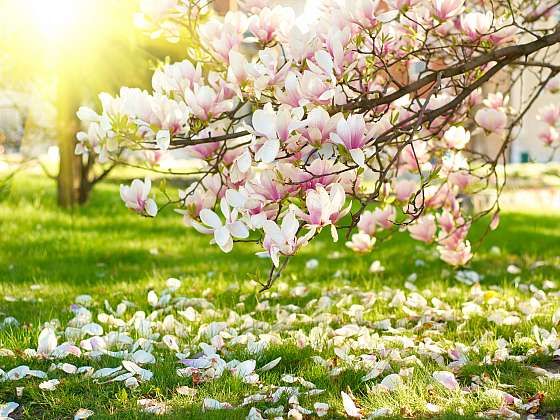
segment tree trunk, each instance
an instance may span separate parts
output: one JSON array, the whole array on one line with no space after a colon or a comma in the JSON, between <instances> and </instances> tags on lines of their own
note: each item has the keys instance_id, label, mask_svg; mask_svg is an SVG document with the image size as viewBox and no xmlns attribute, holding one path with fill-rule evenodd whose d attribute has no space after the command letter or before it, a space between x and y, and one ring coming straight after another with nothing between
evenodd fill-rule
<instances>
[{"instance_id":1,"label":"tree trunk","mask_svg":"<svg viewBox=\"0 0 560 420\"><path fill-rule=\"evenodd\" d=\"M75 155L75 136L78 130L78 123L75 115L76 109L74 97L75 95L72 89L72 77L68 74L61 74L58 85L57 124L59 155L60 158L58 180L58 202L61 207L68 208L72 207L78 203L81 174L81 157Z\"/></svg>"}]
</instances>

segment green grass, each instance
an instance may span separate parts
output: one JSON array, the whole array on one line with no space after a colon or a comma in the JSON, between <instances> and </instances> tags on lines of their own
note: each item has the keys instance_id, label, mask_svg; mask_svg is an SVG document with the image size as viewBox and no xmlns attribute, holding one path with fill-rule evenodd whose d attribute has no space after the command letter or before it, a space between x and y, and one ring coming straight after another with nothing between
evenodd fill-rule
<instances>
[{"instance_id":1,"label":"green grass","mask_svg":"<svg viewBox=\"0 0 560 420\"><path fill-rule=\"evenodd\" d=\"M6 370L24 363L46 371L52 362L23 359L22 350L36 347L41 324L56 318L64 325L73 315L69 309L77 295L90 294L96 302L95 311L102 311L105 299L115 306L125 298L147 311L146 294L152 289L158 292L165 288L165 280L171 276L183 280L180 295L208 298L219 315L235 309L241 314L250 313L256 320L270 322L276 319L276 311L256 311L258 303L268 299L271 305L299 305L308 316L314 312L304 308L311 300L328 294L336 299L350 295L352 304L360 303L361 293L404 289L408 277L416 272L418 292L438 297L459 312L464 301L469 299L470 287L457 282L453 270L438 260L432 249L420 246L404 235L398 235L369 256L362 258L327 240L315 242L290 263L279 284L270 292L259 296L256 280L267 276L268 262L254 256L256 248L239 244L231 254L224 255L204 237L184 228L178 215L166 210L154 220L142 219L127 211L120 200L116 183L100 184L87 206L69 211L60 210L55 203L55 185L43 178L22 174L15 179L11 195L0 203L0 321L6 316L16 317L21 326L0 329L0 347L17 351L17 358L0 357L0 368ZM171 418L224 418L223 411L201 412L202 398L210 397L236 405L257 390L226 373L221 379L200 385L194 398L177 395L176 386L191 385L190 380L176 376L178 366L172 353L159 356L154 378L133 391L116 384L102 386L81 378L49 374L61 378L62 383L53 393L39 390L39 379L0 383L0 401L18 401L24 408L16 413L25 418L69 418L81 407L92 409L98 418L150 418L138 410L136 401L141 398L153 398L165 401L172 407ZM432 370L442 370L429 361L414 370L413 377L395 393L382 393L371 388L382 378L364 384L360 379L366 372L347 367L335 378L310 358L315 354L333 360L333 347L318 350L296 347L296 330L307 335L314 325L301 321L290 331L282 331L282 344L269 348L257 358L259 366L281 355L282 361L277 368L260 376L265 385L279 385L283 372L306 378L327 391L322 396L301 398L299 403L309 409L316 400L331 404L331 416L343 416L340 391L351 389L366 414L380 407L392 407L395 417L409 413L415 417L432 417L425 407L427 401L443 406L441 418L468 418L496 406L496 402L477 391L464 395L443 389L431 379ZM508 392L526 400L540 390L546 394L541 414L560 412L560 381L538 379L526 366L555 367L551 356L538 351L526 362L481 363L486 355L496 350L498 338L505 338L520 355L535 347L532 331L534 325L551 330L551 315L560 305L552 293L539 314L514 326L499 326L482 316L464 322L448 321L439 335L429 328L425 332L413 330L417 321L408 323L403 334L420 340L430 336L448 349L456 342L478 345L468 364L457 375L462 385L469 385L473 374L487 379L487 384L512 384ZM560 283L560 214L504 213L499 231L493 232L481 246L470 268L484 275L481 287L505 302L527 300L532 294L516 284L541 286L546 279ZM387 319L398 320L406 316L400 308L392 308L381 298L366 307L365 324ZM336 318L330 326L334 329L352 322L347 306L330 310ZM93 362L68 358L69 363L102 367L119 365L113 358ZM378 258L387 269L381 274L368 274L369 264ZM300 284L307 286L310 292L304 297L290 296L291 287ZM248 407L227 411L227 418L246 418ZM242 346L226 358L250 359ZM520 275L507 274L506 267L512 263L524 269ZM319 259L319 268L307 271L304 264L311 258ZM16 385L25 387L22 398L16 396ZM484 226L474 226L474 238L482 232ZM273 404L259 403L256 408L268 409ZM530 270L534 263L542 261L546 264ZM399 373L399 363L392 367Z\"/></svg>"}]
</instances>

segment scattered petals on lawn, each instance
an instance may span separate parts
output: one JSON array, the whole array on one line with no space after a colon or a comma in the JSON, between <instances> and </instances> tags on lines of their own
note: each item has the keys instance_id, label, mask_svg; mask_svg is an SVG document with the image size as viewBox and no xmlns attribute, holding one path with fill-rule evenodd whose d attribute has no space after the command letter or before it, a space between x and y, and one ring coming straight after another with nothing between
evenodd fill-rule
<instances>
[{"instance_id":1,"label":"scattered petals on lawn","mask_svg":"<svg viewBox=\"0 0 560 420\"><path fill-rule=\"evenodd\" d=\"M15 402L8 402L8 403L0 405L0 418L8 418L8 416L16 410L19 406L19 404Z\"/></svg>"},{"instance_id":2,"label":"scattered petals on lawn","mask_svg":"<svg viewBox=\"0 0 560 420\"><path fill-rule=\"evenodd\" d=\"M81 408L75 413L74 418L74 420L79 420L86 419L94 415L95 414L92 410Z\"/></svg>"},{"instance_id":3,"label":"scattered petals on lawn","mask_svg":"<svg viewBox=\"0 0 560 420\"><path fill-rule=\"evenodd\" d=\"M214 410L245 409L246 419L281 417L294 418L341 416L352 418L373 418L396 414L420 416L441 414L462 407L470 399L483 397L487 403L479 414L489 417L513 417L538 413L547 395L538 392L532 397L519 393L514 385L498 382L484 373L471 373L502 363L513 362L540 384L560 380L557 364L560 358L560 339L555 328L560 321L559 293L555 282L543 282L543 288L519 283L516 295L509 295L500 287L483 288L478 282L483 278L475 272L462 271L460 285L442 292L419 288L416 276L407 279L403 289L384 288L369 292L349 285L324 291L319 284L299 284L291 287L281 282L250 307L248 295L242 295L236 308L215 305L211 294L198 297L180 294L181 281L169 278L163 291L150 290L144 302L97 302L89 295L78 296L71 308L73 318L64 325L54 319L39 328L36 349L2 349L1 356L14 361L6 371L0 370L0 380L20 389L39 377L34 386L52 395L59 391L61 381L91 381L93 387L115 386L133 394L140 410L153 415L171 414L176 408L174 397L205 411ZM156 397L146 392L160 377L163 365L171 366L177 382L169 392ZM243 389L242 394L230 398L219 392L221 384L233 380ZM481 331L479 338L462 340L473 325ZM75 418L85 418L93 412L83 408ZM418 395L416 386L428 390L426 399ZM403 400L403 395L417 398L413 406ZM285 346L296 350L296 356L282 353ZM297 364L309 365L308 371L298 371ZM536 355L550 364L538 365ZM347 383L349 375L356 378Z\"/></svg>"}]
</instances>

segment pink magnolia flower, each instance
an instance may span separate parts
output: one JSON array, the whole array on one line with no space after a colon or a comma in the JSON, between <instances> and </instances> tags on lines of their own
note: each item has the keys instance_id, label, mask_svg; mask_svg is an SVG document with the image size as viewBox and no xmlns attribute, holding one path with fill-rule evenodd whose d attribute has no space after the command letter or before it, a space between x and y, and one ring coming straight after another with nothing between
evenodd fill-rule
<instances>
[{"instance_id":1,"label":"pink magnolia flower","mask_svg":"<svg viewBox=\"0 0 560 420\"><path fill-rule=\"evenodd\" d=\"M294 255L299 248L307 244L311 238L315 233L314 229L309 230L307 234L300 238L296 237L300 227L294 211L289 210L285 215L280 227L274 221L268 220L264 222L263 227L265 234L263 245L276 267L279 267L279 259L280 255L289 256Z\"/></svg>"},{"instance_id":2,"label":"pink magnolia flower","mask_svg":"<svg viewBox=\"0 0 560 420\"><path fill-rule=\"evenodd\" d=\"M288 141L293 131L300 128L305 124L301 122L302 113L298 114L285 109L275 112L269 102L262 110L258 110L254 112L252 119L253 128L256 135L265 138L265 142L259 148L255 155L255 160L270 163L275 160L280 150L281 143Z\"/></svg>"},{"instance_id":3,"label":"pink magnolia flower","mask_svg":"<svg viewBox=\"0 0 560 420\"><path fill-rule=\"evenodd\" d=\"M463 127L457 126L451 126L444 134L443 139L447 146L448 147L454 149L461 150L470 142L471 133Z\"/></svg>"},{"instance_id":4,"label":"pink magnolia flower","mask_svg":"<svg viewBox=\"0 0 560 420\"><path fill-rule=\"evenodd\" d=\"M490 33L487 37L489 40L497 46L514 40L517 36L520 31L520 29L515 26L511 25L503 26L503 23L497 22L494 26L498 27L502 26L499 30Z\"/></svg>"},{"instance_id":5,"label":"pink magnolia flower","mask_svg":"<svg viewBox=\"0 0 560 420\"><path fill-rule=\"evenodd\" d=\"M352 240L346 242L346 246L355 252L363 254L371 252L376 242L376 238L368 235L364 233L352 234Z\"/></svg>"},{"instance_id":6,"label":"pink magnolia flower","mask_svg":"<svg viewBox=\"0 0 560 420\"><path fill-rule=\"evenodd\" d=\"M466 170L458 170L460 171L450 173L448 176L449 183L458 187L461 191L465 190L468 186L472 184L476 181L476 177L472 175Z\"/></svg>"},{"instance_id":7,"label":"pink magnolia flower","mask_svg":"<svg viewBox=\"0 0 560 420\"><path fill-rule=\"evenodd\" d=\"M232 83L237 87L247 80L248 76L247 68L248 62L244 55L232 49L229 53L229 65L227 77L228 81Z\"/></svg>"},{"instance_id":8,"label":"pink magnolia flower","mask_svg":"<svg viewBox=\"0 0 560 420\"><path fill-rule=\"evenodd\" d=\"M344 188L339 184L333 184L330 188L330 194L323 186L317 186L316 189L307 191L306 203L308 214L304 213L298 209L296 211L299 217L306 222L308 227L315 229L319 231L324 227L330 225L332 238L336 243L338 236L335 224L350 211L350 206L343 210L345 199L345 195Z\"/></svg>"},{"instance_id":9,"label":"pink magnolia flower","mask_svg":"<svg viewBox=\"0 0 560 420\"><path fill-rule=\"evenodd\" d=\"M319 107L313 109L308 115L306 122L307 127L302 131L303 137L307 139L312 146L319 148L324 144L329 142L331 134L336 131L337 123L342 116L342 114L336 114L335 116L331 117L327 111Z\"/></svg>"},{"instance_id":10,"label":"pink magnolia flower","mask_svg":"<svg viewBox=\"0 0 560 420\"><path fill-rule=\"evenodd\" d=\"M283 199L289 194L289 187L282 182L280 180L276 171L272 170L265 170L259 174L258 178L250 182L251 186L256 193L263 196L267 200L275 202Z\"/></svg>"},{"instance_id":11,"label":"pink magnolia flower","mask_svg":"<svg viewBox=\"0 0 560 420\"><path fill-rule=\"evenodd\" d=\"M307 101L304 99L299 80L298 75L294 72L289 72L285 80L284 86L284 90L277 88L275 92L276 97L280 103L288 105L295 108L306 105Z\"/></svg>"},{"instance_id":12,"label":"pink magnolia flower","mask_svg":"<svg viewBox=\"0 0 560 420\"><path fill-rule=\"evenodd\" d=\"M361 167L365 166L365 154L363 149L369 139L370 140L373 136L373 130L367 131L366 128L366 124L364 118L361 114L348 116L348 119L342 118L338 121L336 132L331 134L331 140L335 143L343 145L348 150L354 161Z\"/></svg>"},{"instance_id":13,"label":"pink magnolia flower","mask_svg":"<svg viewBox=\"0 0 560 420\"><path fill-rule=\"evenodd\" d=\"M467 242L461 243L456 249L450 249L444 246L439 246L438 251L442 260L447 263L454 266L462 266L468 263L472 258L471 246L469 241L465 241Z\"/></svg>"},{"instance_id":14,"label":"pink magnolia flower","mask_svg":"<svg viewBox=\"0 0 560 420\"><path fill-rule=\"evenodd\" d=\"M559 142L560 138L560 134L556 128L552 127L547 127L546 129L538 134L539 139L546 145L549 146L555 145Z\"/></svg>"},{"instance_id":15,"label":"pink magnolia flower","mask_svg":"<svg viewBox=\"0 0 560 420\"><path fill-rule=\"evenodd\" d=\"M188 147L187 152L192 156L201 159L206 160L211 158L218 149L220 149L221 145L219 142L210 142L208 143L203 143L196 145Z\"/></svg>"},{"instance_id":16,"label":"pink magnolia flower","mask_svg":"<svg viewBox=\"0 0 560 420\"><path fill-rule=\"evenodd\" d=\"M426 243L431 243L435 235L437 229L434 216L432 215L428 215L418 219L414 224L408 226L408 230L412 238Z\"/></svg>"},{"instance_id":17,"label":"pink magnolia flower","mask_svg":"<svg viewBox=\"0 0 560 420\"><path fill-rule=\"evenodd\" d=\"M295 23L295 15L293 9L289 7L277 6L271 9L267 7L263 8L256 14L252 15L249 19L249 31L261 42L266 44L276 39L283 41L286 40L291 29Z\"/></svg>"},{"instance_id":18,"label":"pink magnolia flower","mask_svg":"<svg viewBox=\"0 0 560 420\"><path fill-rule=\"evenodd\" d=\"M449 212L450 211L446 209L442 211L442 212L437 218L438 223L443 230L447 233L450 233L455 227L455 221L453 215Z\"/></svg>"},{"instance_id":19,"label":"pink magnolia flower","mask_svg":"<svg viewBox=\"0 0 560 420\"><path fill-rule=\"evenodd\" d=\"M155 92L168 94L172 92L178 93L181 96L186 89L194 89L194 86L202 84L202 68L199 62L195 67L189 60L185 60L174 64L168 64L154 73L152 80L152 85Z\"/></svg>"},{"instance_id":20,"label":"pink magnolia flower","mask_svg":"<svg viewBox=\"0 0 560 420\"><path fill-rule=\"evenodd\" d=\"M555 104L551 104L540 109L536 119L542 121L551 126L557 126L560 122L560 106Z\"/></svg>"},{"instance_id":21,"label":"pink magnolia flower","mask_svg":"<svg viewBox=\"0 0 560 420\"><path fill-rule=\"evenodd\" d=\"M304 98L315 104L324 105L328 105L334 97L336 91L332 81L318 75L310 71L305 70L302 76L300 85L301 87L301 92Z\"/></svg>"},{"instance_id":22,"label":"pink magnolia flower","mask_svg":"<svg viewBox=\"0 0 560 420\"><path fill-rule=\"evenodd\" d=\"M490 108L483 108L476 113L475 118L476 123L487 131L494 133L499 134L506 128L507 124L507 116L502 110L498 110Z\"/></svg>"},{"instance_id":23,"label":"pink magnolia flower","mask_svg":"<svg viewBox=\"0 0 560 420\"><path fill-rule=\"evenodd\" d=\"M435 16L440 20L443 21L450 19L460 14L464 9L464 0L432 0L432 4Z\"/></svg>"},{"instance_id":24,"label":"pink magnolia flower","mask_svg":"<svg viewBox=\"0 0 560 420\"><path fill-rule=\"evenodd\" d=\"M208 191L198 190L190 194L188 191L179 191L179 195L183 202L184 210L176 210L176 212L183 215L183 223L188 227L193 227L193 221L199 218L200 212L205 208L212 208L216 202L216 196Z\"/></svg>"},{"instance_id":25,"label":"pink magnolia flower","mask_svg":"<svg viewBox=\"0 0 560 420\"><path fill-rule=\"evenodd\" d=\"M492 218L491 223L490 221L489 228L493 231L497 229L500 223L500 212L498 211L496 211Z\"/></svg>"},{"instance_id":26,"label":"pink magnolia flower","mask_svg":"<svg viewBox=\"0 0 560 420\"><path fill-rule=\"evenodd\" d=\"M319 46L320 42L316 32L313 28L305 32L296 25L292 27L292 28L288 35L287 43L285 46L288 58L299 64L303 62L303 60L312 58Z\"/></svg>"},{"instance_id":27,"label":"pink magnolia flower","mask_svg":"<svg viewBox=\"0 0 560 420\"><path fill-rule=\"evenodd\" d=\"M474 40L478 39L489 32L491 28L493 20L493 16L492 12L480 13L482 12L472 12L462 15L461 16L461 27L469 39Z\"/></svg>"},{"instance_id":28,"label":"pink magnolia flower","mask_svg":"<svg viewBox=\"0 0 560 420\"><path fill-rule=\"evenodd\" d=\"M415 141L410 144L408 144L403 148L400 156L402 163L402 169L407 170L416 171L420 169L425 164L429 163L430 156L427 142L423 141Z\"/></svg>"},{"instance_id":29,"label":"pink magnolia flower","mask_svg":"<svg viewBox=\"0 0 560 420\"><path fill-rule=\"evenodd\" d=\"M468 103L471 108L473 108L481 104L483 100L483 96L482 91L480 88L474 91L469 95L468 99Z\"/></svg>"},{"instance_id":30,"label":"pink magnolia flower","mask_svg":"<svg viewBox=\"0 0 560 420\"><path fill-rule=\"evenodd\" d=\"M198 118L202 120L208 120L230 110L232 106L231 101L224 99L222 93L217 94L210 86L195 86L194 91L189 89L185 90L185 100L187 104L191 109L193 114Z\"/></svg>"},{"instance_id":31,"label":"pink magnolia flower","mask_svg":"<svg viewBox=\"0 0 560 420\"><path fill-rule=\"evenodd\" d=\"M383 229L391 229L394 225L395 220L396 216L396 211L394 207L389 205L384 208L377 207L373 213L373 217L377 225Z\"/></svg>"},{"instance_id":32,"label":"pink magnolia flower","mask_svg":"<svg viewBox=\"0 0 560 420\"><path fill-rule=\"evenodd\" d=\"M226 188L223 184L222 179L220 174L212 174L214 175L207 176L202 182L204 189L214 195L215 197L220 198L224 196Z\"/></svg>"},{"instance_id":33,"label":"pink magnolia flower","mask_svg":"<svg viewBox=\"0 0 560 420\"><path fill-rule=\"evenodd\" d=\"M417 181L412 180L402 179L395 182L394 190L395 190L396 199L399 201L408 201L413 194L419 190L419 186Z\"/></svg>"},{"instance_id":34,"label":"pink magnolia flower","mask_svg":"<svg viewBox=\"0 0 560 420\"><path fill-rule=\"evenodd\" d=\"M191 156L199 159L206 160L213 156L216 151L223 145L219 142L209 142L207 143L202 143L191 146L186 149L187 153ZM212 137L216 137L224 134L225 132L222 127L218 126L214 126L203 130L197 135L197 139L203 140L208 139Z\"/></svg>"},{"instance_id":35,"label":"pink magnolia flower","mask_svg":"<svg viewBox=\"0 0 560 420\"><path fill-rule=\"evenodd\" d=\"M147 216L154 217L157 215L158 209L156 202L152 199L148 197L151 189L151 180L147 177L143 183L141 180L135 179L130 186L120 185L120 192L121 198L125 203L127 208L135 211L140 214Z\"/></svg>"},{"instance_id":36,"label":"pink magnolia flower","mask_svg":"<svg viewBox=\"0 0 560 420\"><path fill-rule=\"evenodd\" d=\"M482 102L486 107L498 110L504 109L508 105L509 101L509 96L505 96L500 92L495 93L490 93L486 99Z\"/></svg>"},{"instance_id":37,"label":"pink magnolia flower","mask_svg":"<svg viewBox=\"0 0 560 420\"><path fill-rule=\"evenodd\" d=\"M193 221L191 222L193 227L202 234L212 234L214 237L213 241L218 245L223 252L228 253L233 249L233 238L244 239L249 238L249 231L245 224L238 219L238 209L231 209L226 199L222 198L220 202L220 208L222 213L225 218L225 223L223 223L218 215L213 211L209 209L201 209L199 216L203 224Z\"/></svg>"},{"instance_id":38,"label":"pink magnolia flower","mask_svg":"<svg viewBox=\"0 0 560 420\"><path fill-rule=\"evenodd\" d=\"M221 59L227 64L229 64L229 55L230 51L239 49L244 39L244 34L247 29L248 22L245 14L241 12L229 11L225 17L223 23L216 19L212 19L200 26L199 32L204 43Z\"/></svg>"},{"instance_id":39,"label":"pink magnolia flower","mask_svg":"<svg viewBox=\"0 0 560 420\"><path fill-rule=\"evenodd\" d=\"M255 92L257 99L260 99L263 90L270 86L277 86L284 82L291 68L288 61L288 63L283 65L283 59L279 56L279 52L275 49L271 48L267 48L258 52L258 61L249 63L245 66L250 80L253 81Z\"/></svg>"},{"instance_id":40,"label":"pink magnolia flower","mask_svg":"<svg viewBox=\"0 0 560 420\"><path fill-rule=\"evenodd\" d=\"M158 165L163 156L163 152L156 150L145 150L144 152L144 156L147 163L154 166Z\"/></svg>"},{"instance_id":41,"label":"pink magnolia flower","mask_svg":"<svg viewBox=\"0 0 560 420\"><path fill-rule=\"evenodd\" d=\"M372 28L376 26L380 23L386 23L394 19L398 16L399 12L398 10L390 10L386 12L381 12L380 4L378 0L357 0L351 9L352 19L357 23L366 28Z\"/></svg>"},{"instance_id":42,"label":"pink magnolia flower","mask_svg":"<svg viewBox=\"0 0 560 420\"><path fill-rule=\"evenodd\" d=\"M461 217L454 221L455 225L449 230L445 230L445 229L441 231L438 239L438 243L443 246L449 249L455 249L459 247L465 240L468 234L470 228L470 224L465 222L462 217Z\"/></svg>"},{"instance_id":43,"label":"pink magnolia flower","mask_svg":"<svg viewBox=\"0 0 560 420\"><path fill-rule=\"evenodd\" d=\"M366 210L360 216L359 223L358 221L357 227L360 233L363 233L373 237L377 229L376 219L374 216L373 212Z\"/></svg>"},{"instance_id":44,"label":"pink magnolia flower","mask_svg":"<svg viewBox=\"0 0 560 420\"><path fill-rule=\"evenodd\" d=\"M302 190L306 191L310 189L314 189L318 184L326 187L335 182L340 182L344 185L340 176L336 173L344 168L343 164L336 163L329 159L315 159L309 166L306 171L291 166L282 166L282 174L291 181L291 185L292 191Z\"/></svg>"}]
</instances>

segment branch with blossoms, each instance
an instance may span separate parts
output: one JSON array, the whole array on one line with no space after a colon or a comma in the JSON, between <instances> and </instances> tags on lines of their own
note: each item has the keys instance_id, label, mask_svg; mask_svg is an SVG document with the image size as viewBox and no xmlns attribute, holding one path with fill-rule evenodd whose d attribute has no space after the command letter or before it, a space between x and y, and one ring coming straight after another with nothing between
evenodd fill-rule
<instances>
[{"instance_id":1,"label":"branch with blossoms","mask_svg":"<svg viewBox=\"0 0 560 420\"><path fill-rule=\"evenodd\" d=\"M184 31L191 42L186 61L164 65L154 73L152 92L123 88L118 96L101 95L102 112L82 111L92 129L78 137L85 147L112 161L125 151L143 151L160 156L181 153L196 163L196 169L180 174L193 176L194 181L163 205L175 204L186 225L207 236L224 252L230 252L236 243L257 242L273 263L263 290L270 288L292 256L315 239L326 228L337 242L340 230L345 232L347 248L365 255L400 231L407 231L413 239L435 246L442 260L455 267L470 262L474 251L467 237L473 221L491 213L490 229L495 229L499 221L499 195L505 179L497 174L516 129L543 91L560 92L559 67L553 64L559 52L560 30L554 19L560 6L554 1L376 0L324 0L314 21L299 26L292 9L280 6L269 7L266 0L239 0L240 11L229 12L223 19L213 16L202 0L144 0L138 21L153 36L165 36L175 41ZM155 217L159 208L150 192L151 182L146 178L120 190L126 206L145 216ZM550 105L539 114L546 127L539 139L554 149L559 141L560 106ZM534 81L518 106L509 105L510 92L530 74ZM468 211L469 198L495 190L495 201L477 212ZM471 146L471 137L500 144L493 156ZM172 174L172 170L160 170L155 160L147 158L139 167Z\"/></svg>"}]
</instances>

